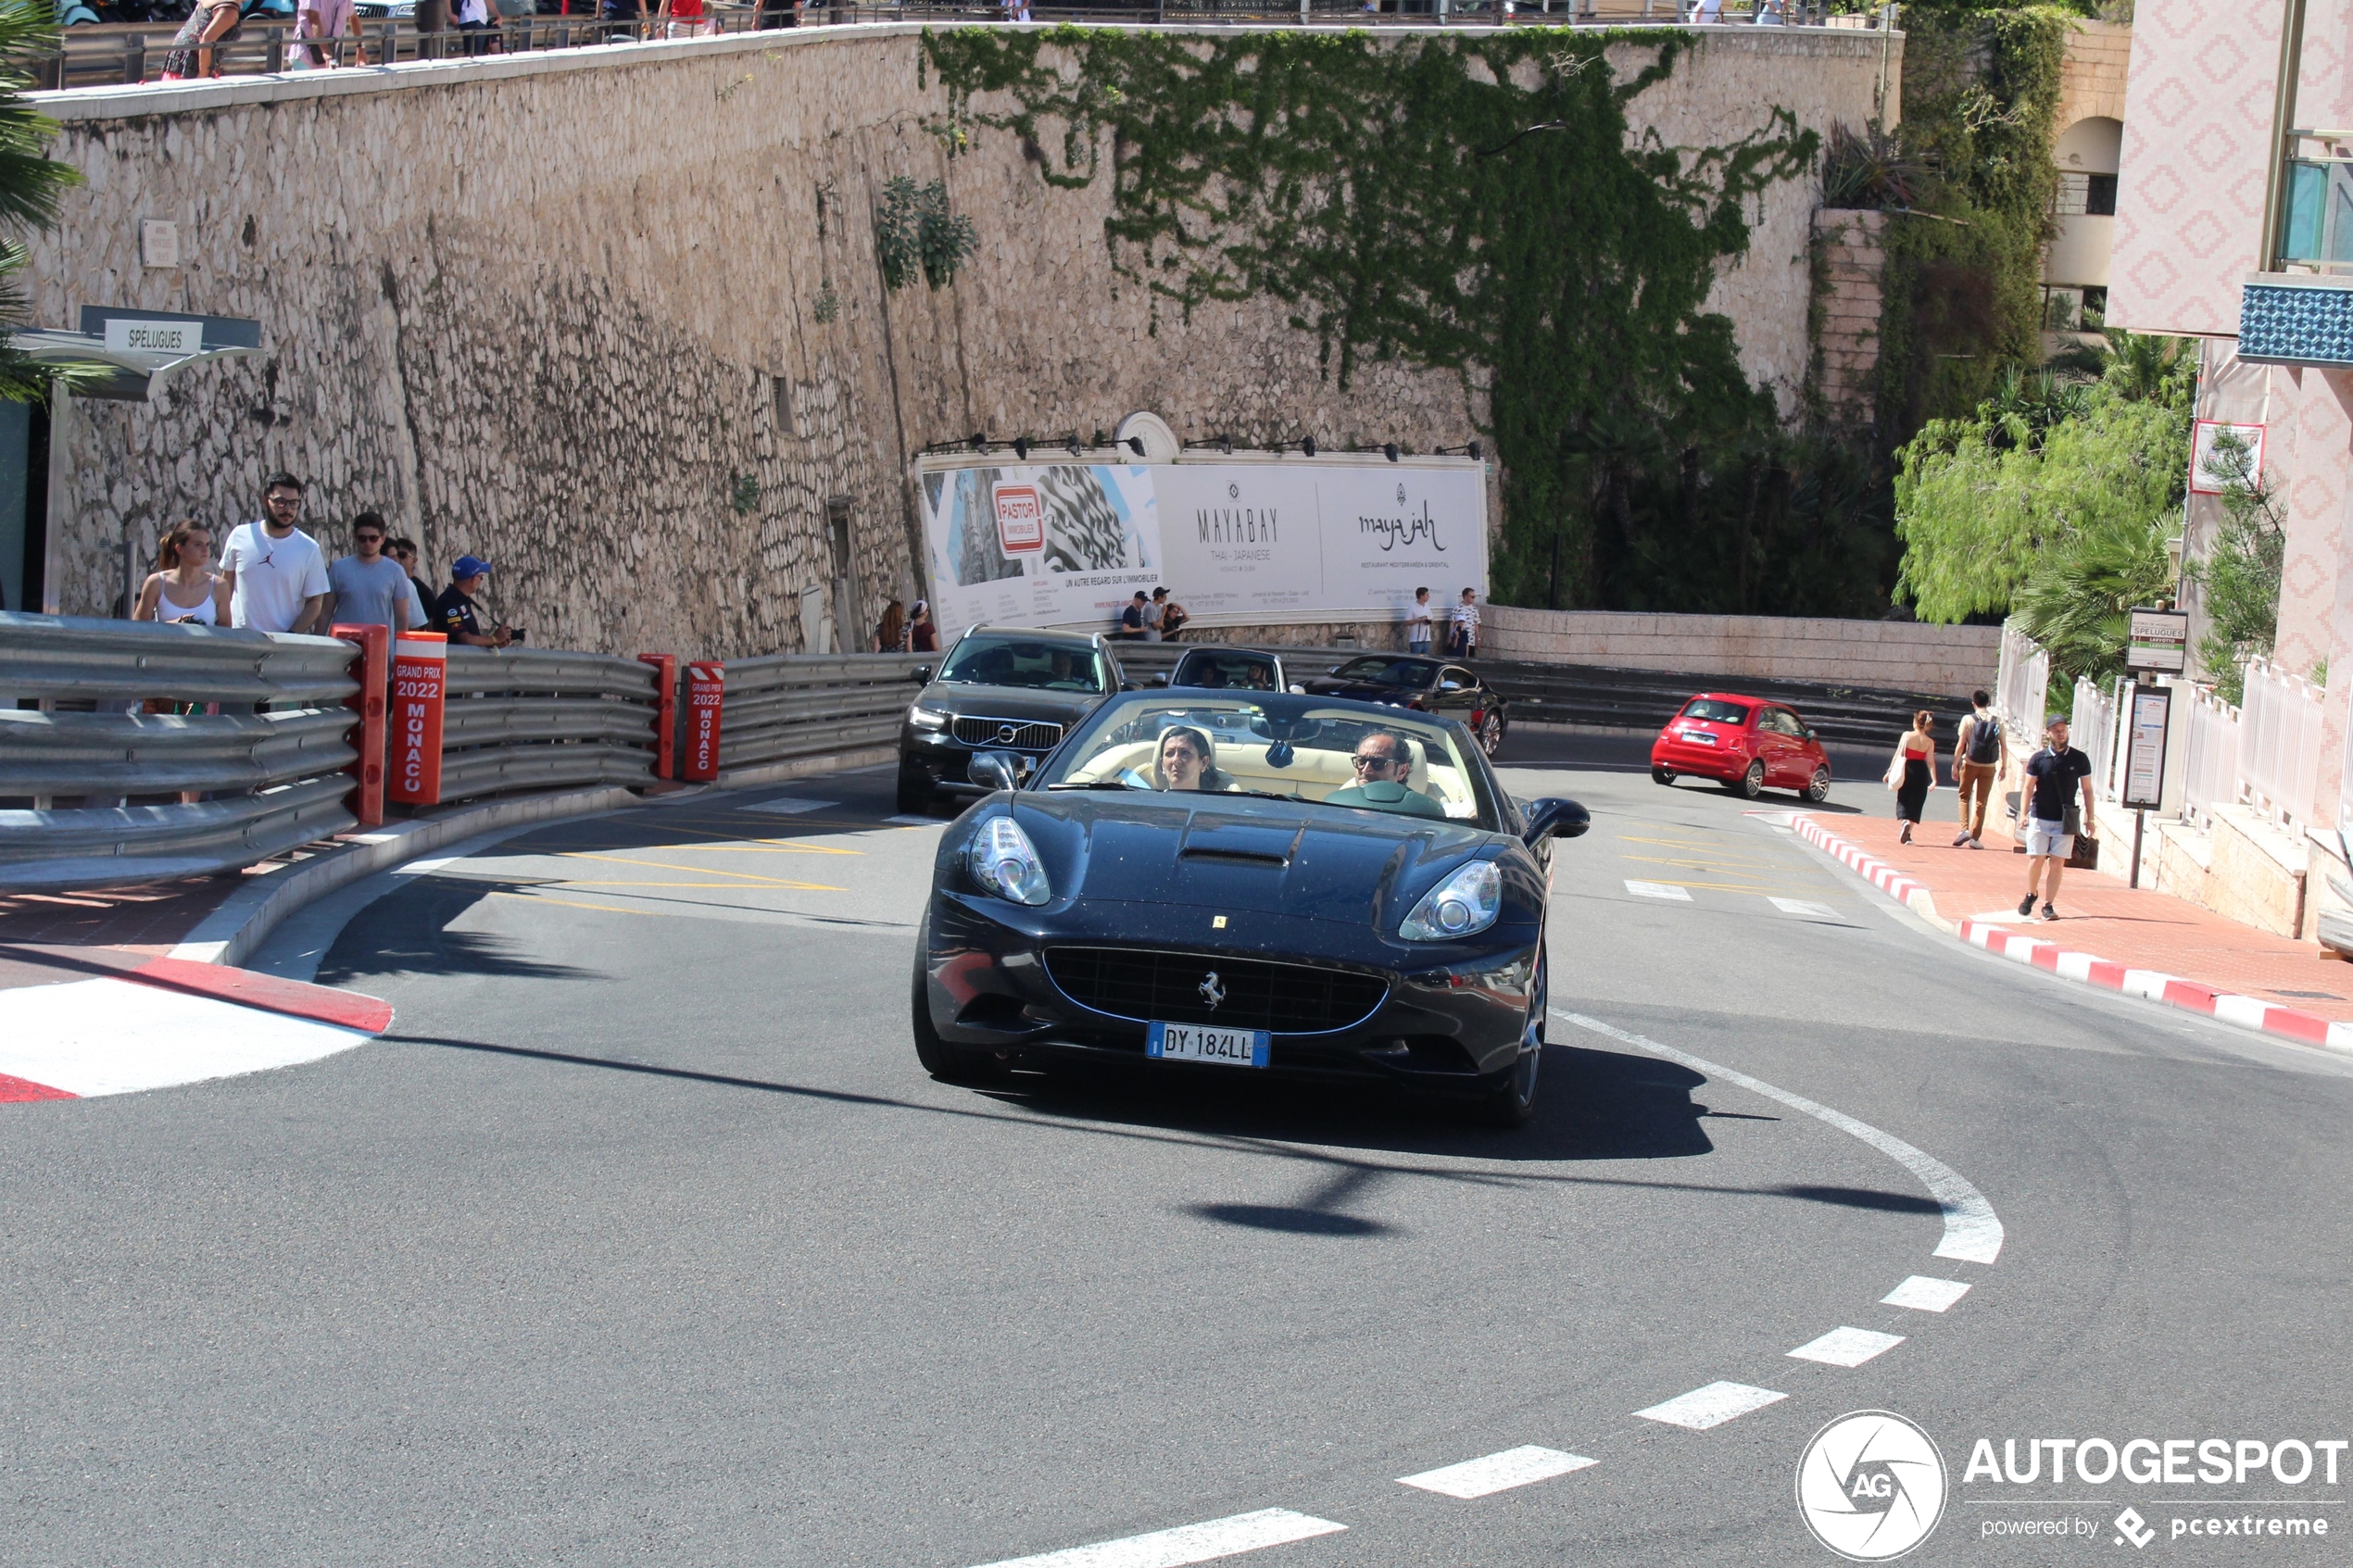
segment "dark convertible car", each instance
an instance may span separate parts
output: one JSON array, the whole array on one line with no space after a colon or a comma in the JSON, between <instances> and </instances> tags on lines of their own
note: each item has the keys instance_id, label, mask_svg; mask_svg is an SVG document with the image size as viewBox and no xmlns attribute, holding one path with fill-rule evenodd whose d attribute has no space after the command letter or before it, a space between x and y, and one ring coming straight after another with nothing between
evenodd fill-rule
<instances>
[{"instance_id":1,"label":"dark convertible car","mask_svg":"<svg viewBox=\"0 0 2353 1568\"><path fill-rule=\"evenodd\" d=\"M1256 1072L1307 1079L1378 1081L1472 1104L1504 1125L1524 1122L1532 1108L1544 1029L1550 839L1584 833L1588 813L1567 799L1513 802L1462 725L1378 705L1288 694L1166 690L1112 696L1024 782L1011 755L983 752L972 771L999 786L943 834L913 972L912 1030L922 1064L947 1080L986 1079L1018 1060L1077 1057L1134 1062L1148 1071Z\"/></svg>"},{"instance_id":2,"label":"dark convertible car","mask_svg":"<svg viewBox=\"0 0 2353 1568\"><path fill-rule=\"evenodd\" d=\"M1300 687L1311 695L1346 696L1365 701L1394 705L1461 721L1478 740L1481 750L1491 759L1501 746L1508 728L1507 702L1464 662L1418 655L1365 654L1343 663L1327 673L1302 681Z\"/></svg>"}]
</instances>

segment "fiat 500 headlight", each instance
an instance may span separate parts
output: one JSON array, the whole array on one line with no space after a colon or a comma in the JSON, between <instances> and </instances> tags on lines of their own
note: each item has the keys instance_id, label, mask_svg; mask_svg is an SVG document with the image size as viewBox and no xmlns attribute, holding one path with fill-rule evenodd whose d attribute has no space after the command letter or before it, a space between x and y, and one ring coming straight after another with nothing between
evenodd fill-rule
<instances>
[{"instance_id":1,"label":"fiat 500 headlight","mask_svg":"<svg viewBox=\"0 0 2353 1568\"><path fill-rule=\"evenodd\" d=\"M1048 879L1032 842L1011 817L1000 816L989 819L975 834L965 857L971 874L983 889L1011 901L1033 906L1045 904L1051 896Z\"/></svg>"},{"instance_id":2,"label":"fiat 500 headlight","mask_svg":"<svg viewBox=\"0 0 2353 1568\"><path fill-rule=\"evenodd\" d=\"M1444 940L1474 935L1494 924L1501 907L1501 880L1493 863L1481 860L1466 865L1428 894L1415 907L1400 927L1399 935L1406 940L1425 941Z\"/></svg>"}]
</instances>

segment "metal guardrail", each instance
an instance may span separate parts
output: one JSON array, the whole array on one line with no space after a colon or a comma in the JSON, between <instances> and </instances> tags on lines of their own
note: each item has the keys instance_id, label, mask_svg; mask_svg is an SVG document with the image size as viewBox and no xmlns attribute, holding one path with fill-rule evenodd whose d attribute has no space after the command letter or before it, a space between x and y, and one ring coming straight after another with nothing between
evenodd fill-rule
<instances>
[{"instance_id":1,"label":"metal guardrail","mask_svg":"<svg viewBox=\"0 0 2353 1568\"><path fill-rule=\"evenodd\" d=\"M659 671L649 664L610 656L522 648L494 649L459 646L447 648L440 799L447 802L510 790L606 784L642 786L655 782L656 721L662 708Z\"/></svg>"},{"instance_id":2,"label":"metal guardrail","mask_svg":"<svg viewBox=\"0 0 2353 1568\"><path fill-rule=\"evenodd\" d=\"M1471 25L1562 25L1674 24L1693 11L1688 0L1378 0L1379 9L1367 9L1361 0L1136 0L1131 4L1008 6L911 0L902 4L829 4L817 0L800 6L709 5L703 34L672 31L652 20L659 0L648 0L646 20L606 21L589 0L574 0L578 14L566 14L560 0L541 0L543 9L526 16L503 16L486 29L420 32L411 19L362 19L356 38L296 39L291 22L247 19L235 40L210 45L216 75L276 74L333 65L375 67L425 59L461 60L507 54L815 26L900 22L949 25L1002 23L1021 14L1039 23L1198 25L1310 25L1385 28ZM80 25L65 30L54 53L28 63L33 86L44 91L158 81L179 22ZM1829 18L1825 0L1728 0L1718 20L1729 27L1756 24L1820 28L1855 19Z\"/></svg>"},{"instance_id":3,"label":"metal guardrail","mask_svg":"<svg viewBox=\"0 0 2353 1568\"><path fill-rule=\"evenodd\" d=\"M874 655L781 656L725 662L719 752L720 772L829 753L887 745L896 739L902 716L915 693L912 678L918 666L937 663L940 655L877 654Z\"/></svg>"},{"instance_id":4,"label":"metal guardrail","mask_svg":"<svg viewBox=\"0 0 2353 1568\"><path fill-rule=\"evenodd\" d=\"M360 688L351 672L356 649L337 638L273 634L248 631L0 613L0 890L131 884L230 870L349 828L356 712L340 705ZM147 713L154 703L189 707L187 713Z\"/></svg>"}]
</instances>

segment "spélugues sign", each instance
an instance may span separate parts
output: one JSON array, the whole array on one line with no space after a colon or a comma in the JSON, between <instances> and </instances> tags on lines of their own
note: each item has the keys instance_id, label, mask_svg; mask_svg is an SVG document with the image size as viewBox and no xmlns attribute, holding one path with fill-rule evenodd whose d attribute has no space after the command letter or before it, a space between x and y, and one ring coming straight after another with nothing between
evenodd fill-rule
<instances>
[{"instance_id":1,"label":"sp\u00e9lugues sign","mask_svg":"<svg viewBox=\"0 0 2353 1568\"><path fill-rule=\"evenodd\" d=\"M1487 591L1484 466L1467 459L1419 458L1400 461L1272 455L1172 464L1038 463L1010 465L977 457L925 458L919 468L935 621L949 633L981 622L1107 628L1137 590L1165 584L1202 624L1401 619L1416 586L1429 586L1434 606L1448 606L1465 585Z\"/></svg>"}]
</instances>

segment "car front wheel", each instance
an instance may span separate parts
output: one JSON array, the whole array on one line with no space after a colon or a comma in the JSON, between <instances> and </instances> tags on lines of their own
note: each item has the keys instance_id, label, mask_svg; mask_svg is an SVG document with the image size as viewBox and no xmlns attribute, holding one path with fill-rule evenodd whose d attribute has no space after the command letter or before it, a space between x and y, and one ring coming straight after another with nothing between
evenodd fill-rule
<instances>
[{"instance_id":1,"label":"car front wheel","mask_svg":"<svg viewBox=\"0 0 2353 1568\"><path fill-rule=\"evenodd\" d=\"M985 1083L1002 1076L1007 1064L994 1052L963 1049L942 1040L931 1017L922 955L927 948L927 921L919 932L916 965L912 975L911 1027L915 1049L920 1063L931 1076L951 1084Z\"/></svg>"},{"instance_id":2,"label":"car front wheel","mask_svg":"<svg viewBox=\"0 0 2353 1568\"><path fill-rule=\"evenodd\" d=\"M1808 784L1802 792L1803 798L1813 803L1820 803L1826 800L1830 791L1831 782L1830 771L1826 765L1817 768Z\"/></svg>"}]
</instances>

